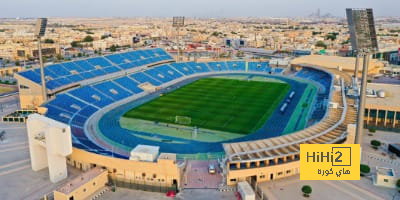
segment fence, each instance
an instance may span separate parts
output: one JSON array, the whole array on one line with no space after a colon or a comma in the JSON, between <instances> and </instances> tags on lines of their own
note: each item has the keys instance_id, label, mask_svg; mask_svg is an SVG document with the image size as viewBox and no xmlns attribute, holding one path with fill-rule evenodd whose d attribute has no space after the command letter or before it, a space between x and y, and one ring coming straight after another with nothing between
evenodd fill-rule
<instances>
[{"instance_id":1,"label":"fence","mask_svg":"<svg viewBox=\"0 0 400 200\"><path fill-rule=\"evenodd\" d=\"M225 153L223 152L215 152L211 153L207 153L189 154L177 154L177 160L214 160L223 159L225 157Z\"/></svg>"},{"instance_id":2,"label":"fence","mask_svg":"<svg viewBox=\"0 0 400 200\"><path fill-rule=\"evenodd\" d=\"M169 186L162 185L161 183L159 184L156 183L152 185L145 184L144 181L139 181L127 179L123 179L110 176L109 177L110 183L114 186L124 188L138 190L154 192L165 193L172 190L176 192L177 191L177 187L175 185Z\"/></svg>"}]
</instances>

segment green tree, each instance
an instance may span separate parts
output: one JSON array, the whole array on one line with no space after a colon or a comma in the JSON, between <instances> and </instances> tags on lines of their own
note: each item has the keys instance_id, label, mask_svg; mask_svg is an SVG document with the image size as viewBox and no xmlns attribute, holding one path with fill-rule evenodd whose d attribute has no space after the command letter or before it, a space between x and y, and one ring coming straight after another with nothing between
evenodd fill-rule
<instances>
[{"instance_id":1,"label":"green tree","mask_svg":"<svg viewBox=\"0 0 400 200\"><path fill-rule=\"evenodd\" d=\"M77 57L82 57L83 55L80 51L77 55Z\"/></svg>"},{"instance_id":2,"label":"green tree","mask_svg":"<svg viewBox=\"0 0 400 200\"><path fill-rule=\"evenodd\" d=\"M71 44L72 47L76 48L81 46L79 42L77 41L72 41Z\"/></svg>"},{"instance_id":3,"label":"green tree","mask_svg":"<svg viewBox=\"0 0 400 200\"><path fill-rule=\"evenodd\" d=\"M312 33L313 37L314 35L318 35L322 33L322 32L313 31Z\"/></svg>"},{"instance_id":4,"label":"green tree","mask_svg":"<svg viewBox=\"0 0 400 200\"><path fill-rule=\"evenodd\" d=\"M244 52L240 51L237 51L236 56L237 57L243 57L244 56Z\"/></svg>"},{"instance_id":5,"label":"green tree","mask_svg":"<svg viewBox=\"0 0 400 200\"><path fill-rule=\"evenodd\" d=\"M117 45L114 45L110 46L109 50L112 52L116 52L116 51L119 46Z\"/></svg>"},{"instance_id":6,"label":"green tree","mask_svg":"<svg viewBox=\"0 0 400 200\"><path fill-rule=\"evenodd\" d=\"M400 179L398 179L396 183L397 188L399 188L400 190Z\"/></svg>"},{"instance_id":7,"label":"green tree","mask_svg":"<svg viewBox=\"0 0 400 200\"><path fill-rule=\"evenodd\" d=\"M325 49L327 48L327 45L322 41L318 41L315 46L317 47L321 47Z\"/></svg>"},{"instance_id":8,"label":"green tree","mask_svg":"<svg viewBox=\"0 0 400 200\"><path fill-rule=\"evenodd\" d=\"M336 36L337 35L333 34L330 33L326 35L326 39L329 40L333 41L336 40Z\"/></svg>"},{"instance_id":9,"label":"green tree","mask_svg":"<svg viewBox=\"0 0 400 200\"><path fill-rule=\"evenodd\" d=\"M48 57L42 56L42 59L43 63L46 63L48 59L46 58Z\"/></svg>"},{"instance_id":10,"label":"green tree","mask_svg":"<svg viewBox=\"0 0 400 200\"><path fill-rule=\"evenodd\" d=\"M350 43L350 38L348 38L348 39L340 43L342 44L342 45Z\"/></svg>"},{"instance_id":11,"label":"green tree","mask_svg":"<svg viewBox=\"0 0 400 200\"><path fill-rule=\"evenodd\" d=\"M368 174L370 171L370 167L369 166L364 164L360 164L360 172L364 174Z\"/></svg>"},{"instance_id":12,"label":"green tree","mask_svg":"<svg viewBox=\"0 0 400 200\"><path fill-rule=\"evenodd\" d=\"M219 34L220 33L216 31L211 34L211 35L217 37Z\"/></svg>"},{"instance_id":13,"label":"green tree","mask_svg":"<svg viewBox=\"0 0 400 200\"><path fill-rule=\"evenodd\" d=\"M92 36L88 35L83 39L83 42L92 42L94 40Z\"/></svg>"},{"instance_id":14,"label":"green tree","mask_svg":"<svg viewBox=\"0 0 400 200\"><path fill-rule=\"evenodd\" d=\"M381 146L381 142L377 140L371 140L370 144L375 147L377 148L377 147Z\"/></svg>"},{"instance_id":15,"label":"green tree","mask_svg":"<svg viewBox=\"0 0 400 200\"><path fill-rule=\"evenodd\" d=\"M61 61L65 58L60 54L57 54L56 57L57 60Z\"/></svg>"},{"instance_id":16,"label":"green tree","mask_svg":"<svg viewBox=\"0 0 400 200\"><path fill-rule=\"evenodd\" d=\"M56 42L52 39L45 39L44 43L49 44L53 44Z\"/></svg>"},{"instance_id":17,"label":"green tree","mask_svg":"<svg viewBox=\"0 0 400 200\"><path fill-rule=\"evenodd\" d=\"M18 60L16 60L15 63L16 66L20 66L20 61Z\"/></svg>"},{"instance_id":18,"label":"green tree","mask_svg":"<svg viewBox=\"0 0 400 200\"><path fill-rule=\"evenodd\" d=\"M312 187L308 185L304 185L301 189L301 191L302 191L304 196L307 197L309 197L312 192Z\"/></svg>"}]
</instances>

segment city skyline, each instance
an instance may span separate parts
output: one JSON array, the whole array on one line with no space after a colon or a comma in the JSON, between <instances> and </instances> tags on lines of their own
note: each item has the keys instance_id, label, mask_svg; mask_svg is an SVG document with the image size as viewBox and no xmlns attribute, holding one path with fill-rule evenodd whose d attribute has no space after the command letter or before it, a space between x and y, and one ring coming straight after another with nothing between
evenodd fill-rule
<instances>
[{"instance_id":1,"label":"city skyline","mask_svg":"<svg viewBox=\"0 0 400 200\"><path fill-rule=\"evenodd\" d=\"M3 8L7 8L2 11L1 18L52 17L169 17L177 15L181 15L191 17L295 17L308 16L314 13L319 9L322 16L328 13L334 16L341 17L345 17L345 8L373 8L376 16L400 16L396 8L400 7L400 2L395 0L386 0L380 1L368 0L364 1L360 0L350 2L343 0L324 2L312 0L294 1L287 0L275 1L265 1L249 0L245 2L237 0L223 0L215 1L207 0L191 2L180 0L172 0L168 1L154 0L150 1L140 0L136 1L118 0L112 2L101 0L95 1L91 0L85 1L74 0L68 1L64 0L55 2L55 1L44 0L39 3L26 0L18 0L14 1L8 1L3 3Z\"/></svg>"}]
</instances>

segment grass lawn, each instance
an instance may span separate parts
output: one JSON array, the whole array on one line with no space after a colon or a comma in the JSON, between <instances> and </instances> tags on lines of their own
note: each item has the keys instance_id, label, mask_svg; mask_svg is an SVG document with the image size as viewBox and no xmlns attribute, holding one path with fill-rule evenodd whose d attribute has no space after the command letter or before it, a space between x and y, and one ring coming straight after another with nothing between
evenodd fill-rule
<instances>
[{"instance_id":1,"label":"grass lawn","mask_svg":"<svg viewBox=\"0 0 400 200\"><path fill-rule=\"evenodd\" d=\"M283 83L235 80L231 79L213 78L207 78L196 81L181 88L144 104L129 111L122 116L126 118L133 118L175 124L175 116L184 116L192 118L189 126L242 134L249 134L261 127L279 105L279 104L290 89L290 85Z\"/></svg>"}]
</instances>

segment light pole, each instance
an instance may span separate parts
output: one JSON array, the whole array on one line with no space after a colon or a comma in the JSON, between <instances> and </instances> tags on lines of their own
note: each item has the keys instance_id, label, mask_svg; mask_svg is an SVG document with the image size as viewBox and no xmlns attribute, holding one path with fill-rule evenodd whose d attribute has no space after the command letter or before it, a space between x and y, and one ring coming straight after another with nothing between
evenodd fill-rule
<instances>
[{"instance_id":1,"label":"light pole","mask_svg":"<svg viewBox=\"0 0 400 200\"><path fill-rule=\"evenodd\" d=\"M356 85L352 86L358 88L358 81L359 65L359 60L360 56L357 50L354 50L355 54L356 52L355 68L354 79L355 84Z\"/></svg>"},{"instance_id":2,"label":"light pole","mask_svg":"<svg viewBox=\"0 0 400 200\"><path fill-rule=\"evenodd\" d=\"M42 96L43 102L46 102L47 100L47 95L45 79L44 68L42 56L41 41L41 37L44 36L46 30L47 22L47 18L39 18L37 22L36 27L35 36L37 37L38 43L38 51L40 67L41 77L42 92Z\"/></svg>"},{"instance_id":3,"label":"light pole","mask_svg":"<svg viewBox=\"0 0 400 200\"><path fill-rule=\"evenodd\" d=\"M177 29L177 45L178 49L177 54L177 62L180 62L181 60L181 53L180 36L180 28L184 26L185 17L181 16L177 16L179 17L173 17L173 22L172 26Z\"/></svg>"},{"instance_id":4,"label":"light pole","mask_svg":"<svg viewBox=\"0 0 400 200\"><path fill-rule=\"evenodd\" d=\"M373 14L373 10L369 8L365 9L356 9L346 8L346 14L348 23L348 27L350 32L350 38L353 50L356 50L357 55L356 60L355 72L354 77L356 82L358 78L358 58L363 55L363 65L361 85L359 98L358 115L356 131L355 140L355 144L361 144L362 140L362 133L364 121L365 104L366 98L367 78L369 61L371 54L378 50L378 46L376 34ZM355 84L357 87L357 82Z\"/></svg>"},{"instance_id":5,"label":"light pole","mask_svg":"<svg viewBox=\"0 0 400 200\"><path fill-rule=\"evenodd\" d=\"M360 53L363 57L363 66L361 83L360 94L358 112L358 120L357 122L355 140L356 144L361 144L362 142L362 133L364 122L365 104L366 98L367 78L368 72L368 68L370 56L369 50L365 50L360 52Z\"/></svg>"}]
</instances>

